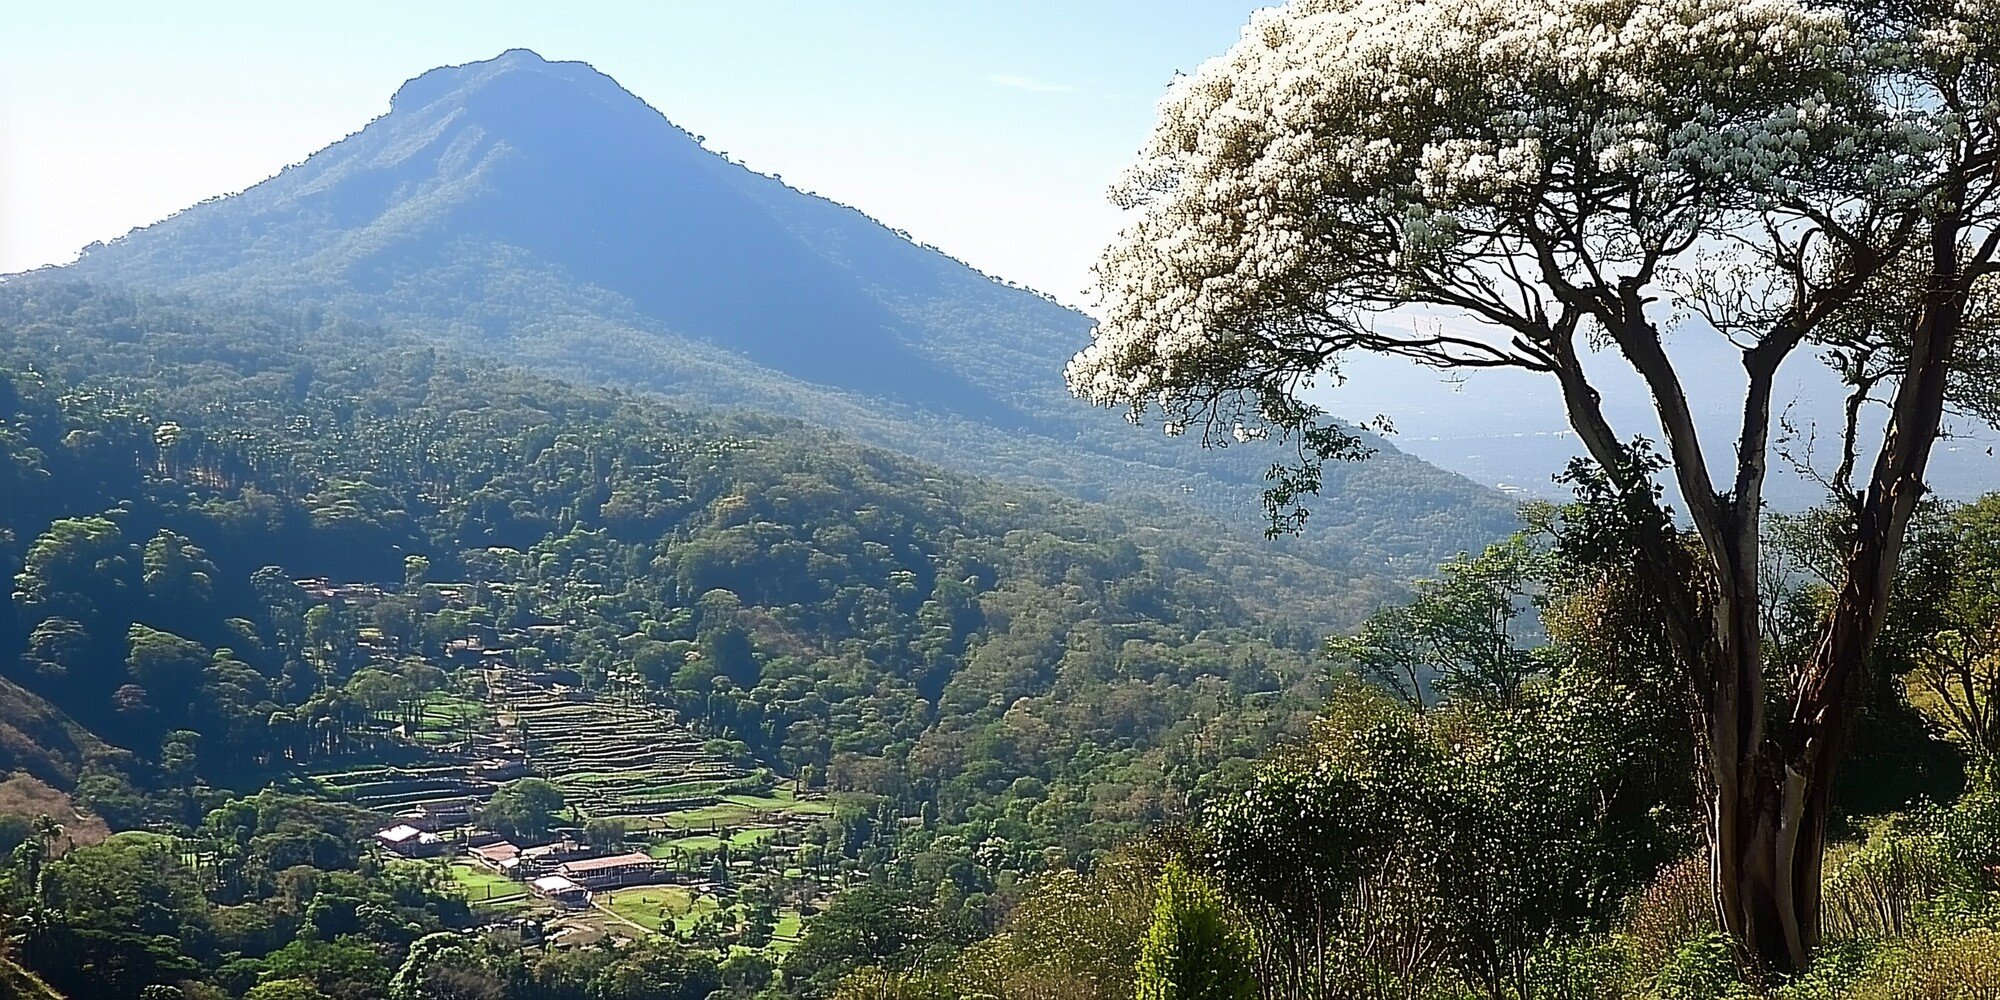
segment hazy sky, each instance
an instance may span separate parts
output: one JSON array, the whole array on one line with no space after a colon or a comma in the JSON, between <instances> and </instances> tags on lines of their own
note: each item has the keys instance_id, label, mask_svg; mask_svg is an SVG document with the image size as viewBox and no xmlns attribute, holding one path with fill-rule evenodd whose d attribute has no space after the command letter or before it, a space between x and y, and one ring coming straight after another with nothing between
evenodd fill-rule
<instances>
[{"instance_id":1,"label":"hazy sky","mask_svg":"<svg viewBox=\"0 0 2000 1000\"><path fill-rule=\"evenodd\" d=\"M1173 76L1229 46L1255 3L1248 0L1038 0L999 2L434 2L10 2L0 32L0 274L69 259L81 247L262 179L383 114L397 85L431 67L488 58L512 46L592 63L718 150L797 186L847 203L989 271L1079 303L1089 263L1118 225L1103 189L1146 135L1155 101Z\"/></svg>"}]
</instances>

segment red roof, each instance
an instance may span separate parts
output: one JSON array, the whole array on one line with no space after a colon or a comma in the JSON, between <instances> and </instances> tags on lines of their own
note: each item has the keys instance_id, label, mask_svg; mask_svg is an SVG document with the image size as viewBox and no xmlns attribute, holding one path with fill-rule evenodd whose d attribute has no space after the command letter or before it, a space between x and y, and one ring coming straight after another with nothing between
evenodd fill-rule
<instances>
[{"instance_id":1,"label":"red roof","mask_svg":"<svg viewBox=\"0 0 2000 1000\"><path fill-rule=\"evenodd\" d=\"M625 854L574 861L562 865L559 870L570 875L586 875L605 870L634 866L652 866L658 861L645 853L633 852Z\"/></svg>"},{"instance_id":2,"label":"red roof","mask_svg":"<svg viewBox=\"0 0 2000 1000\"><path fill-rule=\"evenodd\" d=\"M503 861L514 857L520 853L519 848L510 842L502 842L472 849L472 853L484 859L495 862Z\"/></svg>"}]
</instances>

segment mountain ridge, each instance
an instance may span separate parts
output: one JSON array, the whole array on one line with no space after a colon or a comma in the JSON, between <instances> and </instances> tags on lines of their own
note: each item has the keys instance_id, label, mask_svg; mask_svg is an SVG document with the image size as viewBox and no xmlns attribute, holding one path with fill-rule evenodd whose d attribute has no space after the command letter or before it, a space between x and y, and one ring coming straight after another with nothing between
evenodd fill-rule
<instances>
[{"instance_id":1,"label":"mountain ridge","mask_svg":"<svg viewBox=\"0 0 2000 1000\"><path fill-rule=\"evenodd\" d=\"M225 298L270 297L408 329L549 373L652 391L676 400L786 412L955 469L1051 485L1087 500L1115 500L1159 515L1198 510L1244 530L1254 527L1264 472L1281 454L1271 446L1208 452L1142 432L1072 399L1061 381L1062 362L1088 339L1089 317L909 241L859 210L799 190L710 151L652 106L584 62L551 62L520 48L493 59L433 70L404 82L384 116L266 181L130 233L64 267L33 272ZM1337 567L1390 538L1397 565L1369 570L1408 576L1507 530L1514 515L1505 497L1404 455L1379 438L1374 461L1329 470L1318 530L1291 545Z\"/></svg>"}]
</instances>

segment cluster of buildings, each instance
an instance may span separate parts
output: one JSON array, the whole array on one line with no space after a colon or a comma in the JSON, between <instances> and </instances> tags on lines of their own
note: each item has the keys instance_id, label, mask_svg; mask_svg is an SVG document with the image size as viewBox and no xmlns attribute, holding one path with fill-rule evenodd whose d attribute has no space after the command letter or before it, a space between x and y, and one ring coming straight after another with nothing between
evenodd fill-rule
<instances>
[{"instance_id":1,"label":"cluster of buildings","mask_svg":"<svg viewBox=\"0 0 2000 1000\"><path fill-rule=\"evenodd\" d=\"M373 838L377 846L389 854L410 859L437 857L451 853L458 840L445 833L472 824L478 807L478 800L470 797L435 801L396 815L396 823L377 832Z\"/></svg>"},{"instance_id":2,"label":"cluster of buildings","mask_svg":"<svg viewBox=\"0 0 2000 1000\"><path fill-rule=\"evenodd\" d=\"M453 836L450 831L471 827L477 802L469 799L435 804L397 816L398 822L375 833L374 840L382 850L397 857L417 859L446 856L459 849L481 866L527 885L534 894L567 906L587 906L594 891L659 882L670 876L669 866L645 853L633 851L611 852L566 837L547 844L521 847L497 835L474 830Z\"/></svg>"},{"instance_id":3,"label":"cluster of buildings","mask_svg":"<svg viewBox=\"0 0 2000 1000\"><path fill-rule=\"evenodd\" d=\"M386 855L415 859L444 857L462 852L480 865L524 884L535 894L570 907L588 905L592 892L662 881L669 877L669 866L643 852L609 852L568 839L522 848L475 824L481 800L501 783L531 774L524 749L491 737L443 748L458 760L454 765L392 770L390 778L375 783L395 787L356 798L365 806L387 810L409 803L412 796L452 795L461 797L423 801L394 816L395 823L374 833L373 840ZM505 602L515 584L424 583L419 590L426 614L441 609L474 612L456 637L443 642L440 666L500 669L527 686L551 689L580 686L582 680L563 668L545 666L549 657L560 659L575 623L537 614L513 624L497 626L479 611L484 587ZM397 591L394 585L339 583L317 577L294 580L312 602L345 604L366 610ZM387 656L372 628L364 628L355 643L371 661Z\"/></svg>"},{"instance_id":4,"label":"cluster of buildings","mask_svg":"<svg viewBox=\"0 0 2000 1000\"><path fill-rule=\"evenodd\" d=\"M481 865L524 883L537 895L565 905L586 906L593 891L661 881L669 871L663 863L643 852L607 853L566 838L550 844L521 848L504 839L467 849L468 854Z\"/></svg>"}]
</instances>

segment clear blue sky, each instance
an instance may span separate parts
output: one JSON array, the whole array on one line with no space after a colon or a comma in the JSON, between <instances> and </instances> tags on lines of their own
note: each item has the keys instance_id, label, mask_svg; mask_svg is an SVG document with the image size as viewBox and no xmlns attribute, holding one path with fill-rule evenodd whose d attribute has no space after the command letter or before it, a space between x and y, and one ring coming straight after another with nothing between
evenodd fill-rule
<instances>
[{"instance_id":1,"label":"clear blue sky","mask_svg":"<svg viewBox=\"0 0 2000 1000\"><path fill-rule=\"evenodd\" d=\"M590 61L720 152L855 207L983 268L1078 303L1094 254L1118 226L1103 189L1145 136L1156 100L1173 75L1228 47L1256 3L1243 0L1030 0L1026 2L422 2L12 2L0 30L0 274L67 259L82 245L158 219L199 200L246 187L382 114L399 83L433 66L483 59L520 45L554 58Z\"/></svg>"}]
</instances>

